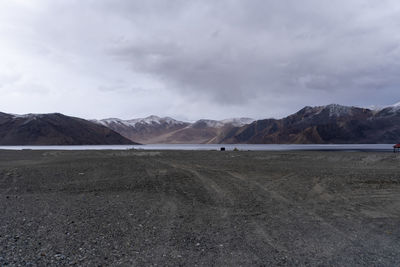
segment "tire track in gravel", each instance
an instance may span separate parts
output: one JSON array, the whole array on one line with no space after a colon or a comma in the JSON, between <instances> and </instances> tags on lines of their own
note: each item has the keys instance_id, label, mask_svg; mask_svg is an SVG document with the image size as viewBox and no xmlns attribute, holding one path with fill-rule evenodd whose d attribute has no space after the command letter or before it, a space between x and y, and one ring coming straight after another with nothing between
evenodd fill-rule
<instances>
[{"instance_id":1,"label":"tire track in gravel","mask_svg":"<svg viewBox=\"0 0 400 267\"><path fill-rule=\"evenodd\" d=\"M338 246L333 250L337 251L342 249L350 244L357 242L357 237L349 233L345 233L336 227L329 223L323 218L314 212L305 208L307 207L302 207L274 190L272 189L281 181L290 178L296 178L296 173L290 173L281 177L274 181L269 182L266 186L258 182L248 178L239 173L229 171L228 174L232 177L236 179L246 183L253 187L257 188L262 191L262 195L266 196L265 192L269 196L274 200L282 204L286 205L285 211L290 211L292 216L293 215L299 219L310 218L318 223L323 232L325 231L329 231L333 232L343 240L347 241L342 243L342 245ZM257 231L265 240L269 244L274 246L278 251L283 252L287 251L287 249L281 245L273 241L272 237L268 234L263 225L258 222L254 221ZM327 253L331 253L335 251L331 251L330 251Z\"/></svg>"},{"instance_id":2,"label":"tire track in gravel","mask_svg":"<svg viewBox=\"0 0 400 267\"><path fill-rule=\"evenodd\" d=\"M202 236L203 241L199 241L202 245L204 254L204 247L214 254L211 265L221 262L225 262L227 258L226 249L223 244L229 245L221 240L230 235L234 228L231 219L232 209L235 205L233 192L227 189L223 186L225 181L221 181L219 175L215 176L213 171L201 166L188 166L184 164L171 163L166 160L159 163L165 164L178 171L190 176L192 183L186 190L193 191L197 191L199 187L202 187L204 193L207 194L211 202L206 205L210 205L201 209L207 213L200 216L197 212L191 214L195 209L196 202L193 198L193 210L184 212L186 218L190 213L193 218L189 218L196 224L195 231L191 233L185 232L171 232L181 239L185 237ZM185 249L175 244L177 251L181 251L182 255L186 254ZM186 228L178 223L176 228ZM220 236L223 232L227 233L224 237ZM216 182L215 178L219 179Z\"/></svg>"},{"instance_id":3,"label":"tire track in gravel","mask_svg":"<svg viewBox=\"0 0 400 267\"><path fill-rule=\"evenodd\" d=\"M222 211L223 217L227 217L227 210L223 207L227 205L234 206L234 200L230 193L223 189L213 180L202 174L198 171L185 165L181 164L170 164L169 165L174 168L179 169L185 172L192 174L197 180L201 182L201 184L206 190L209 194L212 199L218 204L221 211Z\"/></svg>"},{"instance_id":4,"label":"tire track in gravel","mask_svg":"<svg viewBox=\"0 0 400 267\"><path fill-rule=\"evenodd\" d=\"M358 250L357 243L361 240L350 233L345 233L308 208L307 203L298 203L279 193L279 186L285 183L291 183L296 181L297 174L293 172L288 173L279 177L274 177L266 183L261 182L251 178L241 172L232 172L222 169L213 169L203 165L190 165L171 163L167 163L172 167L191 174L194 178L198 180L215 202L218 208L222 218L233 218L237 210L237 206L232 206L242 199L248 201L247 197L250 191L255 193L263 199L267 200L268 205L278 205L278 213L281 214L279 221L272 219L272 222L284 224L292 228L292 231L299 231L296 236L300 244L307 244L311 239L300 232L307 231L309 225L313 225L315 229L314 232L321 236L330 236L329 240L336 240L334 246L326 246L325 240L320 240L319 245L313 246L313 251L327 256L334 254L350 246ZM282 255L286 255L290 251L299 254L303 253L302 246L295 248L292 244L285 242L280 242L280 238L273 233L264 219L266 214L263 211L266 204L261 202L261 207L255 209L260 211L260 215L249 216L244 209L244 217L240 215L237 217L243 224L239 229L244 235L245 243L255 255L262 258L265 253L273 248ZM231 203L232 208L228 209L223 208L227 196L230 197ZM292 226L295 221L301 222L299 226Z\"/></svg>"},{"instance_id":5,"label":"tire track in gravel","mask_svg":"<svg viewBox=\"0 0 400 267\"><path fill-rule=\"evenodd\" d=\"M249 184L253 187L261 189L264 193L268 193L271 197L277 201L290 205L295 205L291 201L281 195L272 189L279 181L287 179L296 177L296 174L292 173L283 176L276 180L270 182L266 185L262 185L262 184L258 182L248 178L239 173L231 171L227 172L230 176L239 180L243 182L245 182Z\"/></svg>"}]
</instances>

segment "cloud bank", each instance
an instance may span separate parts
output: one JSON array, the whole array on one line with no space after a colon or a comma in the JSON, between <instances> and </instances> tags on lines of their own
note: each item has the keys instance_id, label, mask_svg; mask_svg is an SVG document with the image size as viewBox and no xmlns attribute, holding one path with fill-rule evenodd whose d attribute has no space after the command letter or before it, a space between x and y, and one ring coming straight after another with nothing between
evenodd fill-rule
<instances>
[{"instance_id":1,"label":"cloud bank","mask_svg":"<svg viewBox=\"0 0 400 267\"><path fill-rule=\"evenodd\" d=\"M333 103L364 106L392 104L399 101L400 17L400 4L396 1L340 0L327 2L314 0L254 1L225 0L217 1L154 1L107 0L93 1L58 0L14 1L0 2L0 55L2 59L0 66L0 107L3 111L16 113L57 111L88 118L116 117L129 118L153 114L173 116L184 119L213 118L217 119L236 116L260 118L284 116L306 105L319 105Z\"/></svg>"}]
</instances>

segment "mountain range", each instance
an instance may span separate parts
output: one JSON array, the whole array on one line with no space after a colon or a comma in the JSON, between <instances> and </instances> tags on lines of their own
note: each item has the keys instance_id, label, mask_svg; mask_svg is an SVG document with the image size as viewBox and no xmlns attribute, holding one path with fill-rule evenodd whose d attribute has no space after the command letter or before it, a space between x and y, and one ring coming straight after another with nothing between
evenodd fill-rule
<instances>
[{"instance_id":1,"label":"mountain range","mask_svg":"<svg viewBox=\"0 0 400 267\"><path fill-rule=\"evenodd\" d=\"M259 143L266 144L323 144L338 143L342 144L351 143L395 143L400 141L400 103L391 106L378 109L371 109L333 104L324 106L306 107L291 115L281 119L272 119L254 120L247 118L232 119L219 121L211 120L200 120L193 123L179 121L168 117L164 118L153 116L141 119L128 120L112 119L106 119L95 122L110 128L127 138L144 144L151 143L246 143L255 144Z\"/></svg>"},{"instance_id":2,"label":"mountain range","mask_svg":"<svg viewBox=\"0 0 400 267\"><path fill-rule=\"evenodd\" d=\"M162 118L155 116L150 116L145 118L129 120L114 119L106 119L94 122L105 126L119 133L123 136L129 139L143 144L160 143L169 143L174 144L183 143L194 143L201 144L220 143L232 129L238 129L243 126L250 123L255 120L248 118L238 118L222 120L219 121L202 119L193 123L185 122L166 117Z\"/></svg>"},{"instance_id":3,"label":"mountain range","mask_svg":"<svg viewBox=\"0 0 400 267\"><path fill-rule=\"evenodd\" d=\"M91 121L63 115L58 113L46 114L33 114L19 115L0 113L0 145L76 145L158 143L183 144L188 143L209 144L226 143L299 144L394 143L400 142L400 103L391 106L375 109L345 106L334 104L324 106L306 107L291 115L281 119L269 119L255 120L248 118L236 118L224 120L208 120L204 119L193 122L186 122L167 117L150 116L145 118L126 120L115 118Z\"/></svg>"}]
</instances>

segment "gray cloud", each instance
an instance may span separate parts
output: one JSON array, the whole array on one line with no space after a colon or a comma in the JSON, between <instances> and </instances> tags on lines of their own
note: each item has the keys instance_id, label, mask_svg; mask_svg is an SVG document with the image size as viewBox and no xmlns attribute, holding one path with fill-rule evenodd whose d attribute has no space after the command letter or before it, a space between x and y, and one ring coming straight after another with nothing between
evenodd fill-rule
<instances>
[{"instance_id":1,"label":"gray cloud","mask_svg":"<svg viewBox=\"0 0 400 267\"><path fill-rule=\"evenodd\" d=\"M370 1L337 1L329 4L319 1L267 1L224 1L200 10L200 15L177 17L174 22L176 33L168 34L170 26L166 21L149 21L150 27L162 28L161 32L168 33L164 36L157 35L145 42L126 44L122 47L117 47L115 53L119 59L130 63L134 71L149 73L162 79L173 88L181 89L182 93L188 90L208 94L213 100L235 104L246 102L250 98L266 94L273 96L279 94L283 96L320 90L328 92L339 97L343 90L355 90L362 94L372 89L384 89L400 83L396 74L399 56L396 29L400 22L399 5L394 2L386 1L385 5ZM341 96L347 100L348 95Z\"/></svg>"},{"instance_id":2,"label":"gray cloud","mask_svg":"<svg viewBox=\"0 0 400 267\"><path fill-rule=\"evenodd\" d=\"M84 98L75 102L74 109L69 109L67 104L61 104L62 109L75 115L90 117L114 116L129 117L155 114L193 118L206 117L219 118L235 116L250 116L259 118L286 115L305 105L320 105L334 102L343 104L365 106L390 104L398 101L400 42L400 4L394 0L374 1L370 0L302 1L289 0L279 1L266 0L241 1L237 0L203 1L198 0L148 1L109 0L95 1L37 0L34 6L20 1L15 4L0 4L5 17L0 23L0 33L5 36L6 44L0 47L0 55L13 64L29 83L49 89L48 100L55 102L66 93ZM94 101L91 109L86 109L88 96L103 104L112 103L114 109L96 107ZM19 108L12 107L14 113Z\"/></svg>"}]
</instances>

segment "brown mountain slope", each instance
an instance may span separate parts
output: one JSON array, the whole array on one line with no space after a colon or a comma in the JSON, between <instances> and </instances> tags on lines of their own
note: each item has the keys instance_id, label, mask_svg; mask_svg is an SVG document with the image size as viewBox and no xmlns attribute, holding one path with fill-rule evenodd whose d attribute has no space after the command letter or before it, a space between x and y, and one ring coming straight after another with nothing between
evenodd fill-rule
<instances>
[{"instance_id":1,"label":"brown mountain slope","mask_svg":"<svg viewBox=\"0 0 400 267\"><path fill-rule=\"evenodd\" d=\"M96 145L127 144L134 144L133 142L123 137L119 134L108 128L83 119L63 115L58 113L50 114L39 114L13 115L4 113L0 113L0 145Z\"/></svg>"},{"instance_id":2,"label":"brown mountain slope","mask_svg":"<svg viewBox=\"0 0 400 267\"><path fill-rule=\"evenodd\" d=\"M306 107L294 114L279 120L273 119L259 120L240 128L233 134L223 139L222 142L227 143L260 143L273 144L271 143L306 144L343 143L395 143L400 141L400 109L389 108L376 112L368 109L335 105L327 105L329 106L310 107Z\"/></svg>"}]
</instances>

